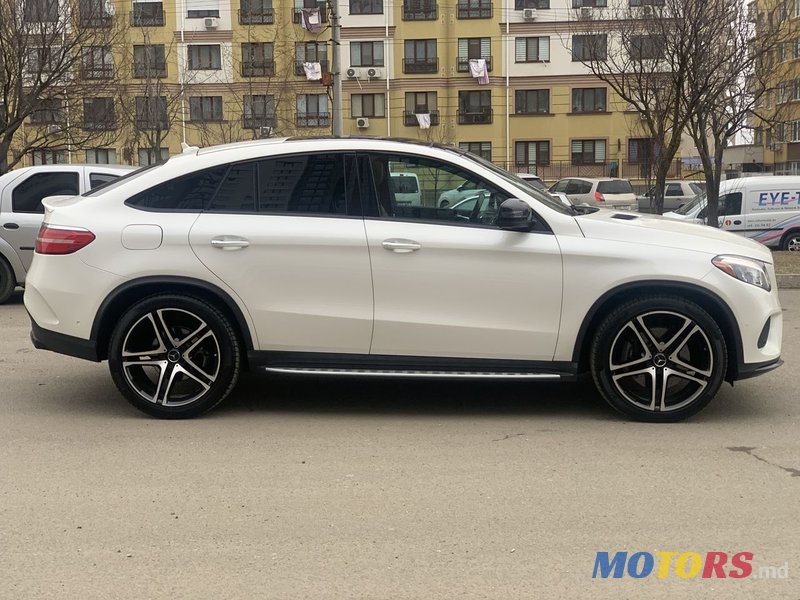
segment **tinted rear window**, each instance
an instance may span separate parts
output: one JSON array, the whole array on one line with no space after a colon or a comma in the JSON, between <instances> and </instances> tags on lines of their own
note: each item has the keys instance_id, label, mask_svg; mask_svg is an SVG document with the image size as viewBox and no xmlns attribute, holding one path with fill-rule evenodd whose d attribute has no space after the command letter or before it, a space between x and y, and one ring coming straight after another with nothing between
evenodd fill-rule
<instances>
[{"instance_id":1,"label":"tinted rear window","mask_svg":"<svg viewBox=\"0 0 800 600\"><path fill-rule=\"evenodd\" d=\"M156 186L138 194L126 201L127 205L142 209L160 211L164 210L201 211L211 200L227 171L228 165L224 165L176 178Z\"/></svg>"},{"instance_id":2,"label":"tinted rear window","mask_svg":"<svg viewBox=\"0 0 800 600\"><path fill-rule=\"evenodd\" d=\"M616 181L603 181L599 182L597 191L604 194L620 194L633 193L633 189L629 181L623 180Z\"/></svg>"}]
</instances>

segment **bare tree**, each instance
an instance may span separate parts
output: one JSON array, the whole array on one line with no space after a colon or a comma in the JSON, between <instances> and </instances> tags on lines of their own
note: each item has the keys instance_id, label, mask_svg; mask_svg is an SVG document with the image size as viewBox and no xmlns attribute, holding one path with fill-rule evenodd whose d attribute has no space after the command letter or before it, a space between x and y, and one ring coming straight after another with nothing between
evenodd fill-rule
<instances>
[{"instance_id":1,"label":"bare tree","mask_svg":"<svg viewBox=\"0 0 800 600\"><path fill-rule=\"evenodd\" d=\"M640 6L630 6L626 3L607 8L577 9L570 28L573 58L583 64L625 102L640 115L640 128L652 141L651 158L655 186L651 209L656 213L663 213L664 184L691 114L700 101L701 91L690 86L688 68L696 51L696 44L705 37L704 23L700 18L703 0L667 0L657 1L641 0Z\"/></svg>"},{"instance_id":2,"label":"bare tree","mask_svg":"<svg viewBox=\"0 0 800 600\"><path fill-rule=\"evenodd\" d=\"M686 107L689 116L688 130L698 150L706 180L707 203L706 224L718 227L718 198L724 150L738 134L756 122L762 126L771 127L779 123L790 98L786 97L787 64L781 54L793 51L794 35L787 26L786 2L774 2L768 7L769 17L755 14L741 3L730 0L683 0L702 3L702 15L707 33L696 45L695 52L687 68L689 87L701 91L700 101L693 111ZM777 108L767 108L765 99L773 94L778 100Z\"/></svg>"},{"instance_id":3,"label":"bare tree","mask_svg":"<svg viewBox=\"0 0 800 600\"><path fill-rule=\"evenodd\" d=\"M116 81L111 49L123 34L105 3L99 0L0 0L0 173L15 166L32 150L62 150L71 151L95 147L110 139L109 117L113 122L113 110L110 117L100 109L104 103L91 101L113 97Z\"/></svg>"}]
</instances>

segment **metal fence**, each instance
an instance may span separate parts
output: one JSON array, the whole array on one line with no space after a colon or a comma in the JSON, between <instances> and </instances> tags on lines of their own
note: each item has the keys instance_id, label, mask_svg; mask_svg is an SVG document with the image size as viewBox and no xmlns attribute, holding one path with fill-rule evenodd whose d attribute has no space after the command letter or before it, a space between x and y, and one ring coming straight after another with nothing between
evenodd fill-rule
<instances>
[{"instance_id":1,"label":"metal fence","mask_svg":"<svg viewBox=\"0 0 800 600\"><path fill-rule=\"evenodd\" d=\"M650 180L656 178L652 163L610 160L603 162L587 164L574 164L569 161L553 161L545 165L529 165L513 163L504 167L508 170L515 173L528 173L537 175L546 181L556 181L560 179L571 177L585 177L589 178L606 177L615 177L632 180ZM681 178L682 172L681 161L677 159L671 162L667 178Z\"/></svg>"}]
</instances>

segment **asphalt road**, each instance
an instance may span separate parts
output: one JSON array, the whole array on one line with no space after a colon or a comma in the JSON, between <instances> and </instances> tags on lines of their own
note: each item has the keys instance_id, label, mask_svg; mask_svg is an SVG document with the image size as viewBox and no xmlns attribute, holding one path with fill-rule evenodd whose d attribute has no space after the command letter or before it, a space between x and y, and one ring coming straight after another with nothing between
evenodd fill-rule
<instances>
[{"instance_id":1,"label":"asphalt road","mask_svg":"<svg viewBox=\"0 0 800 600\"><path fill-rule=\"evenodd\" d=\"M182 422L157 421L139 414L117 394L105 367L32 349L20 296L0 311L0 599L171 598L380 599L489 598L800 598L800 385L800 290L781 293L785 309L784 368L764 377L725 387L713 404L687 424L653 425L626 422L604 406L590 386L468 383L369 382L247 377L228 402L206 418ZM754 575L746 579L680 579L672 568L666 578L591 579L597 551L753 552ZM755 578L761 566L786 567L788 579Z\"/></svg>"}]
</instances>

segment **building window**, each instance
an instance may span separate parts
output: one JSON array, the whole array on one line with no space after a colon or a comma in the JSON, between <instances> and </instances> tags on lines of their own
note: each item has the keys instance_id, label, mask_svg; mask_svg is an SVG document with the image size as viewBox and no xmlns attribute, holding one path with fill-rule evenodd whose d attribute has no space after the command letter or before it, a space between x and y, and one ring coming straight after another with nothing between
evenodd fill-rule
<instances>
[{"instance_id":1,"label":"building window","mask_svg":"<svg viewBox=\"0 0 800 600\"><path fill-rule=\"evenodd\" d=\"M245 95L243 99L244 103L243 127L249 129L258 129L262 127L275 128L275 107L274 96L270 95Z\"/></svg>"},{"instance_id":2,"label":"building window","mask_svg":"<svg viewBox=\"0 0 800 600\"><path fill-rule=\"evenodd\" d=\"M58 21L58 0L24 0L23 17L25 22L32 23L54 23Z\"/></svg>"},{"instance_id":3,"label":"building window","mask_svg":"<svg viewBox=\"0 0 800 600\"><path fill-rule=\"evenodd\" d=\"M295 44L295 74L304 76L305 72L303 66L303 62L316 62L320 63L322 71L328 71L327 46L326 42L301 42Z\"/></svg>"},{"instance_id":4,"label":"building window","mask_svg":"<svg viewBox=\"0 0 800 600\"><path fill-rule=\"evenodd\" d=\"M190 116L190 120L196 122L223 121L223 100L222 96L202 96L198 97L189 97Z\"/></svg>"},{"instance_id":5,"label":"building window","mask_svg":"<svg viewBox=\"0 0 800 600\"><path fill-rule=\"evenodd\" d=\"M550 0L515 0L515 10L522 10L526 8L543 9L550 9Z\"/></svg>"},{"instance_id":6,"label":"building window","mask_svg":"<svg viewBox=\"0 0 800 600\"><path fill-rule=\"evenodd\" d=\"M146 2L134 0L133 4L132 21L132 25L137 27L160 26L164 26L165 23L163 6L162 2Z\"/></svg>"},{"instance_id":7,"label":"building window","mask_svg":"<svg viewBox=\"0 0 800 600\"><path fill-rule=\"evenodd\" d=\"M113 98L104 97L98 98L85 98L83 101L84 129L91 130L107 131L115 129L116 125L114 102Z\"/></svg>"},{"instance_id":8,"label":"building window","mask_svg":"<svg viewBox=\"0 0 800 600\"><path fill-rule=\"evenodd\" d=\"M572 90L572 113L607 112L607 88L576 88Z\"/></svg>"},{"instance_id":9,"label":"building window","mask_svg":"<svg viewBox=\"0 0 800 600\"><path fill-rule=\"evenodd\" d=\"M274 21L274 12L272 0L241 0L239 14L239 24L272 24Z\"/></svg>"},{"instance_id":10,"label":"building window","mask_svg":"<svg viewBox=\"0 0 800 600\"><path fill-rule=\"evenodd\" d=\"M628 44L628 52L632 60L655 60L664 58L666 44L663 37L652 35L635 35L630 37Z\"/></svg>"},{"instance_id":11,"label":"building window","mask_svg":"<svg viewBox=\"0 0 800 600\"><path fill-rule=\"evenodd\" d=\"M169 157L169 152L168 148L162 148L157 149L151 148L141 148L138 152L138 160L140 166L147 166L165 162Z\"/></svg>"},{"instance_id":12,"label":"building window","mask_svg":"<svg viewBox=\"0 0 800 600\"><path fill-rule=\"evenodd\" d=\"M60 99L51 99L38 100L38 105L35 110L31 113L30 122L34 124L61 124L64 120L63 101Z\"/></svg>"},{"instance_id":13,"label":"building window","mask_svg":"<svg viewBox=\"0 0 800 600\"><path fill-rule=\"evenodd\" d=\"M606 60L607 56L607 35L603 34L596 34L592 35L572 35L572 62Z\"/></svg>"},{"instance_id":14,"label":"building window","mask_svg":"<svg viewBox=\"0 0 800 600\"><path fill-rule=\"evenodd\" d=\"M351 67L380 67L384 66L384 51L383 42L376 41L376 42L350 42Z\"/></svg>"},{"instance_id":15,"label":"building window","mask_svg":"<svg viewBox=\"0 0 800 600\"><path fill-rule=\"evenodd\" d=\"M134 78L161 78L166 77L167 73L165 53L165 45L134 45Z\"/></svg>"},{"instance_id":16,"label":"building window","mask_svg":"<svg viewBox=\"0 0 800 600\"><path fill-rule=\"evenodd\" d=\"M573 165L594 164L604 163L606 159L606 142L603 140L573 140L571 144L571 156Z\"/></svg>"},{"instance_id":17,"label":"building window","mask_svg":"<svg viewBox=\"0 0 800 600\"><path fill-rule=\"evenodd\" d=\"M242 76L247 77L255 77L272 76L275 74L274 51L274 45L271 43L244 43L241 45L242 49Z\"/></svg>"},{"instance_id":18,"label":"building window","mask_svg":"<svg viewBox=\"0 0 800 600\"><path fill-rule=\"evenodd\" d=\"M28 50L27 57L27 66L28 70L31 74L52 73L58 68L59 61L62 57L62 47L33 47Z\"/></svg>"},{"instance_id":19,"label":"building window","mask_svg":"<svg viewBox=\"0 0 800 600\"><path fill-rule=\"evenodd\" d=\"M663 6L666 0L629 0L629 5L633 7L636 6L643 6L647 5L658 6Z\"/></svg>"},{"instance_id":20,"label":"building window","mask_svg":"<svg viewBox=\"0 0 800 600\"><path fill-rule=\"evenodd\" d=\"M492 10L493 6L491 2L487 0L458 0L457 5L457 17L460 19L487 19L492 17Z\"/></svg>"},{"instance_id":21,"label":"building window","mask_svg":"<svg viewBox=\"0 0 800 600\"><path fill-rule=\"evenodd\" d=\"M30 152L33 166L43 165L64 164L67 162L66 151L59 149L55 150L47 149L35 149Z\"/></svg>"},{"instance_id":22,"label":"building window","mask_svg":"<svg viewBox=\"0 0 800 600\"><path fill-rule=\"evenodd\" d=\"M532 166L535 173L535 166L545 166L550 164L550 141L525 141L525 142L515 142L515 164L518 169L522 168L530 171Z\"/></svg>"},{"instance_id":23,"label":"building window","mask_svg":"<svg viewBox=\"0 0 800 600\"><path fill-rule=\"evenodd\" d=\"M384 94L351 94L351 112L353 118L364 117L385 117L385 98Z\"/></svg>"},{"instance_id":24,"label":"building window","mask_svg":"<svg viewBox=\"0 0 800 600\"><path fill-rule=\"evenodd\" d=\"M81 27L90 28L110 27L112 23L112 15L107 12L107 3L103 0L80 0L79 5L79 23Z\"/></svg>"},{"instance_id":25,"label":"building window","mask_svg":"<svg viewBox=\"0 0 800 600\"><path fill-rule=\"evenodd\" d=\"M328 98L326 94L305 94L297 96L297 127L329 127Z\"/></svg>"},{"instance_id":26,"label":"building window","mask_svg":"<svg viewBox=\"0 0 800 600\"><path fill-rule=\"evenodd\" d=\"M492 71L491 38L459 38L458 43L458 55L457 68L458 72L469 72L469 60L483 58L486 62L488 71Z\"/></svg>"},{"instance_id":27,"label":"building window","mask_svg":"<svg viewBox=\"0 0 800 600\"><path fill-rule=\"evenodd\" d=\"M647 164L652 162L655 158L657 145L655 140L647 138L632 138L628 140L628 153L627 158L629 162L636 164Z\"/></svg>"},{"instance_id":28,"label":"building window","mask_svg":"<svg viewBox=\"0 0 800 600\"><path fill-rule=\"evenodd\" d=\"M532 62L548 62L550 59L550 39L546 36L540 37L518 37L515 41L516 45L515 52L515 62L519 63Z\"/></svg>"},{"instance_id":29,"label":"building window","mask_svg":"<svg viewBox=\"0 0 800 600\"><path fill-rule=\"evenodd\" d=\"M463 142L458 144L460 149L471 153L481 157L487 160L491 161L492 149L490 142Z\"/></svg>"},{"instance_id":30,"label":"building window","mask_svg":"<svg viewBox=\"0 0 800 600\"><path fill-rule=\"evenodd\" d=\"M188 70L217 70L221 69L221 50L219 45L188 45Z\"/></svg>"},{"instance_id":31,"label":"building window","mask_svg":"<svg viewBox=\"0 0 800 600\"><path fill-rule=\"evenodd\" d=\"M459 91L458 124L483 124L492 122L491 93L490 89L480 91Z\"/></svg>"},{"instance_id":32,"label":"building window","mask_svg":"<svg viewBox=\"0 0 800 600\"><path fill-rule=\"evenodd\" d=\"M136 125L139 130L169 130L167 110L167 100L165 96L152 97L148 96L144 97L140 96L135 98L136 108Z\"/></svg>"},{"instance_id":33,"label":"building window","mask_svg":"<svg viewBox=\"0 0 800 600\"><path fill-rule=\"evenodd\" d=\"M607 0L572 0L572 8L593 7L607 7Z\"/></svg>"},{"instance_id":34,"label":"building window","mask_svg":"<svg viewBox=\"0 0 800 600\"><path fill-rule=\"evenodd\" d=\"M213 17L220 18L220 12L217 0L186 0L185 4L187 12L187 18L191 19Z\"/></svg>"},{"instance_id":35,"label":"building window","mask_svg":"<svg viewBox=\"0 0 800 600\"><path fill-rule=\"evenodd\" d=\"M107 46L91 46L82 48L81 74L83 79L111 79L113 76L113 58L111 48Z\"/></svg>"},{"instance_id":36,"label":"building window","mask_svg":"<svg viewBox=\"0 0 800 600\"><path fill-rule=\"evenodd\" d=\"M439 114L438 107L437 92L407 92L405 95L405 101L404 124L407 126L418 126L419 122L416 117L417 114L430 114L430 126L439 125Z\"/></svg>"},{"instance_id":37,"label":"building window","mask_svg":"<svg viewBox=\"0 0 800 600\"><path fill-rule=\"evenodd\" d=\"M411 21L422 20L436 20L438 16L436 0L404 0L403 5L403 20Z\"/></svg>"},{"instance_id":38,"label":"building window","mask_svg":"<svg viewBox=\"0 0 800 600\"><path fill-rule=\"evenodd\" d=\"M383 0L350 0L350 15L367 14L383 14Z\"/></svg>"},{"instance_id":39,"label":"building window","mask_svg":"<svg viewBox=\"0 0 800 600\"><path fill-rule=\"evenodd\" d=\"M418 40L406 40L404 43L404 52L403 73L438 73L437 39L420 39Z\"/></svg>"},{"instance_id":40,"label":"building window","mask_svg":"<svg viewBox=\"0 0 800 600\"><path fill-rule=\"evenodd\" d=\"M112 148L98 148L94 149L90 149L86 151L86 162L89 164L117 164L116 150Z\"/></svg>"},{"instance_id":41,"label":"building window","mask_svg":"<svg viewBox=\"0 0 800 600\"><path fill-rule=\"evenodd\" d=\"M327 14L327 4L326 0L294 0L293 22L297 24L301 23L301 16L303 8L318 8L320 12L320 21L324 23L328 21Z\"/></svg>"},{"instance_id":42,"label":"building window","mask_svg":"<svg viewBox=\"0 0 800 600\"><path fill-rule=\"evenodd\" d=\"M515 114L545 114L550 112L550 90L515 90Z\"/></svg>"}]
</instances>

